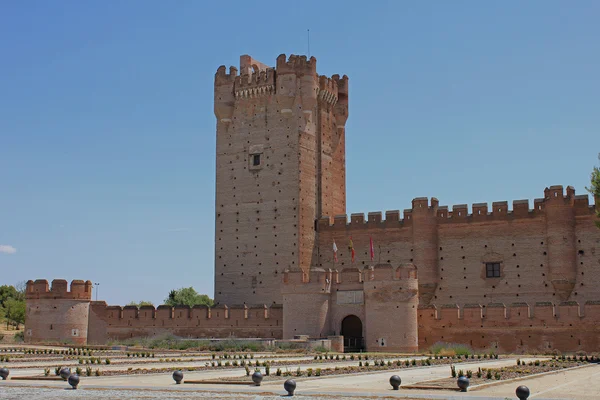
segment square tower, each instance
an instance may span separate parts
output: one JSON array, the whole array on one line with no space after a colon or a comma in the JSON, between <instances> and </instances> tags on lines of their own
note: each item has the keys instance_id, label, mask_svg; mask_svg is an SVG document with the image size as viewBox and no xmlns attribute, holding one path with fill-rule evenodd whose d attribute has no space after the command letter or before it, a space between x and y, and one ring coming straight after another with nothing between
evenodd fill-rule
<instances>
[{"instance_id":1,"label":"square tower","mask_svg":"<svg viewBox=\"0 0 600 400\"><path fill-rule=\"evenodd\" d=\"M317 262L315 221L323 215L345 214L346 203L345 184L345 125L348 115L348 78L319 76L316 71L316 58L292 55L288 58L283 54L277 57L275 69L244 55L240 57L240 75L235 67L219 67L215 76L214 109L217 122L215 260L215 301L222 304L266 304L281 303L282 272L286 269L308 269Z\"/></svg>"}]
</instances>

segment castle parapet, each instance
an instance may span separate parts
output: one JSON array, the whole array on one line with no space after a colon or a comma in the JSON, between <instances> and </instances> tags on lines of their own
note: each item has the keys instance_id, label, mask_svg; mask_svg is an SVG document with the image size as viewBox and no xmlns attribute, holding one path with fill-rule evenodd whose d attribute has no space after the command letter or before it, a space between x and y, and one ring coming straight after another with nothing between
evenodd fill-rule
<instances>
[{"instance_id":1,"label":"castle parapet","mask_svg":"<svg viewBox=\"0 0 600 400\"><path fill-rule=\"evenodd\" d=\"M467 204L459 204L452 206L452 211L446 206L440 206L436 198L421 197L413 199L411 209L404 209L402 219L400 211L396 210L381 212L369 212L367 221L362 213L352 213L348 224L348 215L324 216L319 220L318 227L320 231L352 230L361 228L378 226L391 227L395 226L399 228L412 226L414 218L425 213L435 213L437 224L468 223L495 221L509 221L517 219L533 218L546 216L548 204L560 204L572 208L576 216L593 215L598 205L590 205L588 195L575 195L575 191L570 185L567 189L567 196L563 195L563 186L557 185L545 189L543 199L535 199L533 208L529 209L529 199L513 200L511 211L507 201L495 201L489 208L488 203L474 203L471 207L473 212L469 214L469 208ZM381 219L384 214L386 219Z\"/></svg>"},{"instance_id":2,"label":"castle parapet","mask_svg":"<svg viewBox=\"0 0 600 400\"><path fill-rule=\"evenodd\" d=\"M288 60L285 54L281 54L277 57L276 64L276 69L278 74L315 75L317 74L316 65L316 59L314 56L307 60L307 56L301 55L290 55Z\"/></svg>"},{"instance_id":3,"label":"castle parapet","mask_svg":"<svg viewBox=\"0 0 600 400\"><path fill-rule=\"evenodd\" d=\"M52 281L52 286L50 287L47 280L41 279L34 281L29 280L26 285L25 295L27 299L68 299L72 300L76 299L81 300L91 300L92 296L92 281L72 280L69 292L69 285L67 281L63 279L56 279Z\"/></svg>"}]
</instances>

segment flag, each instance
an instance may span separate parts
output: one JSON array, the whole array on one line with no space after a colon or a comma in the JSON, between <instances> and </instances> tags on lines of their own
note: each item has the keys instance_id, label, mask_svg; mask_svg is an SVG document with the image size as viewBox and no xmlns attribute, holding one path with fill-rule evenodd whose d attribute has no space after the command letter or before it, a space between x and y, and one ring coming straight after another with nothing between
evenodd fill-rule
<instances>
[{"instance_id":1,"label":"flag","mask_svg":"<svg viewBox=\"0 0 600 400\"><path fill-rule=\"evenodd\" d=\"M372 262L374 258L374 249L372 237L370 237L370 256Z\"/></svg>"},{"instance_id":2,"label":"flag","mask_svg":"<svg viewBox=\"0 0 600 400\"><path fill-rule=\"evenodd\" d=\"M348 247L351 252L351 258L352 262L354 262L355 256L355 251L353 246L352 237L350 237L349 247L348 245Z\"/></svg>"},{"instance_id":3,"label":"flag","mask_svg":"<svg viewBox=\"0 0 600 400\"><path fill-rule=\"evenodd\" d=\"M338 250L334 239L333 244L334 261L335 262L339 261L338 260L337 255L337 250Z\"/></svg>"}]
</instances>

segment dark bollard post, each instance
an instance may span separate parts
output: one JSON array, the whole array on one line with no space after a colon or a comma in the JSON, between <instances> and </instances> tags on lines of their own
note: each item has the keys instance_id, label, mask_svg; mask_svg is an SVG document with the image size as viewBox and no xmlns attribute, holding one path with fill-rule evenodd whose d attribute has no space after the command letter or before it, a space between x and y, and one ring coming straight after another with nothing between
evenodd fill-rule
<instances>
[{"instance_id":1,"label":"dark bollard post","mask_svg":"<svg viewBox=\"0 0 600 400\"><path fill-rule=\"evenodd\" d=\"M530 392L529 388L526 386L522 385L518 387L517 386L516 393L517 397L521 400L525 400L529 398Z\"/></svg>"},{"instance_id":2,"label":"dark bollard post","mask_svg":"<svg viewBox=\"0 0 600 400\"><path fill-rule=\"evenodd\" d=\"M9 371L7 368L0 368L0 378L1 376L2 380L6 380L9 375L10 372Z\"/></svg>"},{"instance_id":3,"label":"dark bollard post","mask_svg":"<svg viewBox=\"0 0 600 400\"><path fill-rule=\"evenodd\" d=\"M183 375L182 371L178 370L176 371L174 371L172 376L176 383L176 384L180 384L181 383L183 379Z\"/></svg>"},{"instance_id":4,"label":"dark bollard post","mask_svg":"<svg viewBox=\"0 0 600 400\"><path fill-rule=\"evenodd\" d=\"M398 375L394 375L390 378L389 382L393 388L393 390L399 390L399 388L401 384L401 379Z\"/></svg>"},{"instance_id":5,"label":"dark bollard post","mask_svg":"<svg viewBox=\"0 0 600 400\"><path fill-rule=\"evenodd\" d=\"M467 389L470 383L468 378L464 376L458 378L457 383L458 387L462 390L459 391L463 392L467 392Z\"/></svg>"},{"instance_id":6,"label":"dark bollard post","mask_svg":"<svg viewBox=\"0 0 600 400\"><path fill-rule=\"evenodd\" d=\"M284 388L288 393L289 396L293 396L297 385L296 386L296 382L292 379L287 379L284 384Z\"/></svg>"},{"instance_id":7,"label":"dark bollard post","mask_svg":"<svg viewBox=\"0 0 600 400\"><path fill-rule=\"evenodd\" d=\"M69 385L71 385L74 390L78 388L77 387L80 381L80 379L78 375L73 374L68 377L68 381Z\"/></svg>"},{"instance_id":8,"label":"dark bollard post","mask_svg":"<svg viewBox=\"0 0 600 400\"><path fill-rule=\"evenodd\" d=\"M255 371L252 376L252 381L257 385L255 386L260 386L263 379L263 378L262 374L258 371Z\"/></svg>"},{"instance_id":9,"label":"dark bollard post","mask_svg":"<svg viewBox=\"0 0 600 400\"><path fill-rule=\"evenodd\" d=\"M63 380L67 381L69 377L71 374L71 372L69 368L62 368L60 371L60 376L61 376Z\"/></svg>"}]
</instances>

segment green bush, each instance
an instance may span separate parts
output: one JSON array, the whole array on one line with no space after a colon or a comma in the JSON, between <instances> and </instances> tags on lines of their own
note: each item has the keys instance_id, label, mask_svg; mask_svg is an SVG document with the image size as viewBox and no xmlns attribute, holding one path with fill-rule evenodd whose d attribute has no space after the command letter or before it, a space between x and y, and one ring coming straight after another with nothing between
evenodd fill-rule
<instances>
[{"instance_id":1,"label":"green bush","mask_svg":"<svg viewBox=\"0 0 600 400\"><path fill-rule=\"evenodd\" d=\"M449 367L451 368L451 374L452 378L456 378L456 370L454 366Z\"/></svg>"},{"instance_id":2,"label":"green bush","mask_svg":"<svg viewBox=\"0 0 600 400\"><path fill-rule=\"evenodd\" d=\"M492 374L491 370L488 369L487 371L486 378L488 379L492 379Z\"/></svg>"},{"instance_id":3,"label":"green bush","mask_svg":"<svg viewBox=\"0 0 600 400\"><path fill-rule=\"evenodd\" d=\"M321 368L317 368L315 371L315 376L321 376Z\"/></svg>"}]
</instances>

